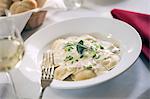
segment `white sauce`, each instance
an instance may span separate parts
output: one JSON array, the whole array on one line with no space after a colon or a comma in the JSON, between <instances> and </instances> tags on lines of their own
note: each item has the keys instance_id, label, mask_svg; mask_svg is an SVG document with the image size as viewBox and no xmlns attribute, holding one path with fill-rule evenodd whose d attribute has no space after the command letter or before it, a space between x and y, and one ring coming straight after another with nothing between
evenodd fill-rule
<instances>
[{"instance_id":1,"label":"white sauce","mask_svg":"<svg viewBox=\"0 0 150 99\"><path fill-rule=\"evenodd\" d=\"M53 51L55 59L55 63L58 67L59 66L55 71L55 79L63 80L70 76L71 79L75 81L78 80L82 80L91 78L101 74L106 71L113 69L120 59L120 49L111 42L106 41L98 39L92 36L88 35L84 35L79 37L77 36L72 36L68 37L65 39L58 39L53 42L51 46L51 48ZM74 68L69 71L68 72L66 68ZM90 75L86 74L84 73L91 73ZM88 76L91 75L90 77ZM80 77L79 75L80 73Z\"/></svg>"}]
</instances>

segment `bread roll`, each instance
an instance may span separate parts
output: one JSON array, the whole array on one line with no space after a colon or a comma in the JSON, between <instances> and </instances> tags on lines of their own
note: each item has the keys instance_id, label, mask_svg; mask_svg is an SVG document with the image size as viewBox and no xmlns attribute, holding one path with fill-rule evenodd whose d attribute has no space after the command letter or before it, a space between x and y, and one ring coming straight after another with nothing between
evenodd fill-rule
<instances>
[{"instance_id":1,"label":"bread roll","mask_svg":"<svg viewBox=\"0 0 150 99\"><path fill-rule=\"evenodd\" d=\"M43 6L47 0L36 0L37 4L39 8L43 7ZM21 0L11 0L14 2L19 1L23 1Z\"/></svg>"},{"instance_id":2,"label":"bread roll","mask_svg":"<svg viewBox=\"0 0 150 99\"><path fill-rule=\"evenodd\" d=\"M0 16L5 15L5 9L9 9L10 6L12 2L11 0L0 0Z\"/></svg>"},{"instance_id":3,"label":"bread roll","mask_svg":"<svg viewBox=\"0 0 150 99\"><path fill-rule=\"evenodd\" d=\"M17 1L12 4L10 8L10 12L13 14L15 14L27 11L37 8L37 2L34 0L24 0L22 1Z\"/></svg>"},{"instance_id":4,"label":"bread roll","mask_svg":"<svg viewBox=\"0 0 150 99\"><path fill-rule=\"evenodd\" d=\"M14 2L19 1L23 1L21 0L11 0Z\"/></svg>"}]
</instances>

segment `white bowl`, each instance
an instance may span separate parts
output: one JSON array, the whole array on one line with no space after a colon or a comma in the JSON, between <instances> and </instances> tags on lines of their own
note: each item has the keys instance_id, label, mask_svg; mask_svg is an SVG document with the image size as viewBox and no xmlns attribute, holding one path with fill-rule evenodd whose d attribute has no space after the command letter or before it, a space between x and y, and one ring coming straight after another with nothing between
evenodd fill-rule
<instances>
[{"instance_id":1,"label":"white bowl","mask_svg":"<svg viewBox=\"0 0 150 99\"><path fill-rule=\"evenodd\" d=\"M94 35L98 37L102 34L103 34L107 36L113 35L111 36L116 40L120 42L121 49L122 53L120 62L118 63L116 67L107 73L104 74L91 79L81 81L71 82L64 81L54 80L50 86L53 88L60 89L74 89L87 87L98 84L102 83L115 77L127 70L135 62L139 55L141 51L141 45L142 47L141 39L139 35L134 28L133 28L129 25L123 22L114 19L110 19L97 17L83 17L85 18L80 18L63 21L46 27L36 33L29 38L25 43L27 50L26 48L26 53L24 58L20 67L20 69L25 76L32 81L40 83L40 62L43 50L46 48L47 44L55 39L67 34L68 33L72 33L71 35L83 34L88 33L97 33L92 35Z\"/></svg>"},{"instance_id":2,"label":"white bowl","mask_svg":"<svg viewBox=\"0 0 150 99\"><path fill-rule=\"evenodd\" d=\"M9 20L13 20L14 24L19 31L21 33L24 28L26 25L32 14L32 13L42 11L49 11L47 10L51 8L52 9L51 7L45 6L47 7L38 8L34 9L24 12L16 14L9 16L0 16L0 20L4 20L2 21ZM10 24L8 23L7 23L8 25Z\"/></svg>"},{"instance_id":3,"label":"white bowl","mask_svg":"<svg viewBox=\"0 0 150 99\"><path fill-rule=\"evenodd\" d=\"M33 12L34 11L28 11L26 12L25 12L17 14L11 16L7 16L6 18L6 16L0 17L0 20L4 20L2 21L9 20L13 20L14 24L19 31L21 33L29 19ZM8 25L10 24L8 23L7 23Z\"/></svg>"}]
</instances>

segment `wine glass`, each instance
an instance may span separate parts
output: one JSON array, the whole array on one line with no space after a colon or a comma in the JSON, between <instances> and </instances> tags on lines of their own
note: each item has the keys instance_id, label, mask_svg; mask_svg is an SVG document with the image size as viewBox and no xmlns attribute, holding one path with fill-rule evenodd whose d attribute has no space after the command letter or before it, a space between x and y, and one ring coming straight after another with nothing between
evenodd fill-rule
<instances>
[{"instance_id":1,"label":"wine glass","mask_svg":"<svg viewBox=\"0 0 150 99\"><path fill-rule=\"evenodd\" d=\"M8 19L0 19L0 72L6 72L11 81L12 87L14 90L16 98L18 98L17 95L13 79L11 75L10 70L15 69L13 68L17 68L17 64L19 67L19 64L18 64L22 58L24 54L25 51L23 41L19 32L16 28L15 25L14 25L12 20Z\"/></svg>"},{"instance_id":2,"label":"wine glass","mask_svg":"<svg viewBox=\"0 0 150 99\"><path fill-rule=\"evenodd\" d=\"M76 9L82 7L83 3L83 0L64 0L64 4L66 5L67 9L71 10L69 9L73 10L71 9Z\"/></svg>"}]
</instances>

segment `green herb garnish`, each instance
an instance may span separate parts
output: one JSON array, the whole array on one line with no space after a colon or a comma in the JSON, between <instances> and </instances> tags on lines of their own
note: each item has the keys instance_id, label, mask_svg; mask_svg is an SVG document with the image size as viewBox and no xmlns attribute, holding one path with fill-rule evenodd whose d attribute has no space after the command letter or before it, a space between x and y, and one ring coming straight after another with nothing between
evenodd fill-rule
<instances>
[{"instance_id":1,"label":"green herb garnish","mask_svg":"<svg viewBox=\"0 0 150 99\"><path fill-rule=\"evenodd\" d=\"M78 62L80 60L77 59L74 61Z\"/></svg>"},{"instance_id":2,"label":"green herb garnish","mask_svg":"<svg viewBox=\"0 0 150 99\"><path fill-rule=\"evenodd\" d=\"M64 61L69 61L73 60L73 57L69 55L69 56L66 57Z\"/></svg>"},{"instance_id":3,"label":"green herb garnish","mask_svg":"<svg viewBox=\"0 0 150 99\"><path fill-rule=\"evenodd\" d=\"M96 54L95 54L91 57L94 58L96 57Z\"/></svg>"},{"instance_id":4,"label":"green herb garnish","mask_svg":"<svg viewBox=\"0 0 150 99\"><path fill-rule=\"evenodd\" d=\"M100 45L100 49L104 49L104 47Z\"/></svg>"},{"instance_id":5,"label":"green herb garnish","mask_svg":"<svg viewBox=\"0 0 150 99\"><path fill-rule=\"evenodd\" d=\"M100 55L97 55L93 58L95 59L99 59L100 57Z\"/></svg>"},{"instance_id":6,"label":"green herb garnish","mask_svg":"<svg viewBox=\"0 0 150 99\"><path fill-rule=\"evenodd\" d=\"M72 51L70 50L74 49L74 45L76 44L71 43L67 42L69 43L66 43L64 47L65 51Z\"/></svg>"},{"instance_id":7,"label":"green herb garnish","mask_svg":"<svg viewBox=\"0 0 150 99\"><path fill-rule=\"evenodd\" d=\"M91 70L93 68L91 67L86 67L86 69Z\"/></svg>"},{"instance_id":8,"label":"green herb garnish","mask_svg":"<svg viewBox=\"0 0 150 99\"><path fill-rule=\"evenodd\" d=\"M93 65L87 65L89 66L85 66L84 65L85 69L91 70Z\"/></svg>"},{"instance_id":9,"label":"green herb garnish","mask_svg":"<svg viewBox=\"0 0 150 99\"><path fill-rule=\"evenodd\" d=\"M88 47L84 46L84 42L85 41L81 40L77 43L76 49L77 47L77 52L82 55L84 53L85 49L88 49L86 48Z\"/></svg>"},{"instance_id":10,"label":"green herb garnish","mask_svg":"<svg viewBox=\"0 0 150 99\"><path fill-rule=\"evenodd\" d=\"M80 59L84 57L84 55L82 55L81 54Z\"/></svg>"}]
</instances>

